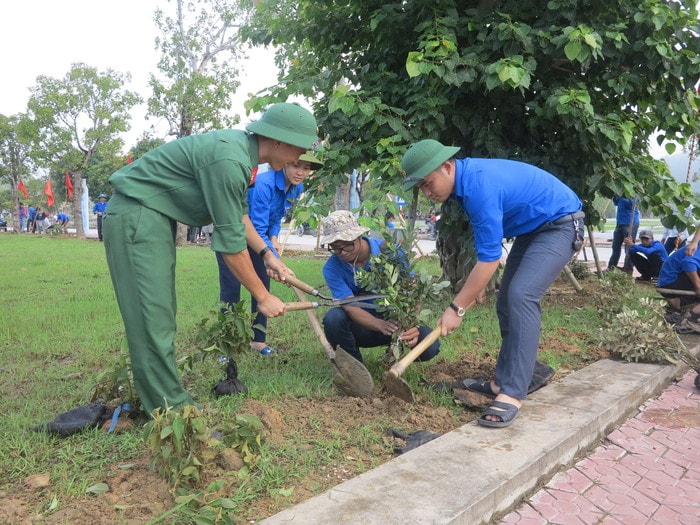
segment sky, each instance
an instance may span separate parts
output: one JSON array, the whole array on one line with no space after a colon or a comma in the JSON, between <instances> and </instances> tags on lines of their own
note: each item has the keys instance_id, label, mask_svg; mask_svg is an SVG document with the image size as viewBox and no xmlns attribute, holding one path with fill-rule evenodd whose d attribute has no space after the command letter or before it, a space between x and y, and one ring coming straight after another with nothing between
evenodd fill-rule
<instances>
[{"instance_id":1,"label":"sky","mask_svg":"<svg viewBox=\"0 0 700 525\"><path fill-rule=\"evenodd\" d=\"M7 116L26 111L30 87L34 86L39 74L62 79L73 63L82 62L101 71L111 68L121 73L131 73L131 80L125 87L138 93L145 99L149 98L148 75L152 72L157 73L158 52L155 48L156 28L152 18L156 7L173 9L165 0L60 0L0 0L0 69L3 73L0 85L0 113ZM242 107L248 93L253 93L275 83L276 72L271 51L258 49L251 52L251 58L241 66L241 86L232 99L232 109L241 116L241 126L250 121ZM145 121L146 105L139 105L132 112L131 130L123 135L126 150L153 124L154 120ZM650 151L658 159L666 153L651 140Z\"/></svg>"},{"instance_id":2,"label":"sky","mask_svg":"<svg viewBox=\"0 0 700 525\"><path fill-rule=\"evenodd\" d=\"M149 97L148 74L157 73L159 53L155 48L157 29L152 19L156 7L166 10L173 7L164 0L60 0L1 0L0 6L0 69L3 73L0 85L0 114L8 116L25 111L30 94L29 89L34 86L39 74L62 79L74 63L82 62L103 72L109 68L121 73L131 73L131 80L125 87L140 94L145 99ZM242 104L248 93L257 91L276 82L276 72L271 51L257 50L251 54L251 59L242 65L241 86L233 100L233 112L240 114L243 125L249 121ZM130 132L123 135L127 150L154 123L153 119L145 122L146 107L142 105L134 109Z\"/></svg>"}]
</instances>

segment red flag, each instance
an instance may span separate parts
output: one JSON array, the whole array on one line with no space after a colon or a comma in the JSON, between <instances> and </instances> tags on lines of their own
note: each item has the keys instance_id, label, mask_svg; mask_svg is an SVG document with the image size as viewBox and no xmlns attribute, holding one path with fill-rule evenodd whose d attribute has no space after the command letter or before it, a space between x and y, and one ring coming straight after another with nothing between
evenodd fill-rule
<instances>
[{"instance_id":1,"label":"red flag","mask_svg":"<svg viewBox=\"0 0 700 525\"><path fill-rule=\"evenodd\" d=\"M69 200L73 199L74 188L68 171L66 171L65 174L65 182L67 194L67 196Z\"/></svg>"},{"instance_id":2,"label":"red flag","mask_svg":"<svg viewBox=\"0 0 700 525\"><path fill-rule=\"evenodd\" d=\"M47 203L48 207L50 207L54 205L54 198L52 190L51 182L50 177L46 182L44 190L44 194L47 195Z\"/></svg>"},{"instance_id":3,"label":"red flag","mask_svg":"<svg viewBox=\"0 0 700 525\"><path fill-rule=\"evenodd\" d=\"M127 157L127 164L128 164L132 163L132 159L130 155L130 153Z\"/></svg>"},{"instance_id":4,"label":"red flag","mask_svg":"<svg viewBox=\"0 0 700 525\"><path fill-rule=\"evenodd\" d=\"M29 194L27 189L26 188L26 187L21 179L19 179L19 182L17 187L18 191L22 192L24 196L25 200L29 198Z\"/></svg>"}]
</instances>

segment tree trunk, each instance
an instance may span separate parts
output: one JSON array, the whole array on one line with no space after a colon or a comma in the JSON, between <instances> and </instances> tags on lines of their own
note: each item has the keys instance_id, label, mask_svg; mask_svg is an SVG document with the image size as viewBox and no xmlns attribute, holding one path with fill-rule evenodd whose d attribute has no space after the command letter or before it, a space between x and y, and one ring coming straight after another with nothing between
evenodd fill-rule
<instances>
[{"instance_id":1,"label":"tree trunk","mask_svg":"<svg viewBox=\"0 0 700 525\"><path fill-rule=\"evenodd\" d=\"M78 170L73 173L73 187L72 214L71 221L75 225L77 238L84 239L86 238L86 233L83 227L83 219L81 206L83 189L82 191L82 170Z\"/></svg>"},{"instance_id":2,"label":"tree trunk","mask_svg":"<svg viewBox=\"0 0 700 525\"><path fill-rule=\"evenodd\" d=\"M473 268L477 261L476 253L471 225L466 215L459 205L452 201L446 201L441 208L441 217L437 224L437 233L436 246L444 279L451 283L453 292L457 293L463 286L469 273ZM496 288L499 277L496 273L487 287L487 292L493 292Z\"/></svg>"},{"instance_id":3,"label":"tree trunk","mask_svg":"<svg viewBox=\"0 0 700 525\"><path fill-rule=\"evenodd\" d=\"M178 222L177 225L176 237L175 241L177 246L183 246L187 244L187 235L188 225L183 224Z\"/></svg>"}]
</instances>

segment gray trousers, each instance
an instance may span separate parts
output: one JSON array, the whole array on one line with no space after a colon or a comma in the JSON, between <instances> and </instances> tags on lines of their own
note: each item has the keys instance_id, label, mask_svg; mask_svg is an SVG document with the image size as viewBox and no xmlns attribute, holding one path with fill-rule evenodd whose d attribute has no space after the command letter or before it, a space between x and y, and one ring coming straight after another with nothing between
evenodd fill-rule
<instances>
[{"instance_id":1,"label":"gray trousers","mask_svg":"<svg viewBox=\"0 0 700 525\"><path fill-rule=\"evenodd\" d=\"M572 257L574 253L573 243L576 233L574 221L559 225L552 225L516 238L506 262L502 280L496 303L502 341L495 372L495 384L500 387L500 392L518 399L525 399L533 373L537 355L541 326L541 298ZM581 238L583 234L583 219L578 219L578 225Z\"/></svg>"}]
</instances>

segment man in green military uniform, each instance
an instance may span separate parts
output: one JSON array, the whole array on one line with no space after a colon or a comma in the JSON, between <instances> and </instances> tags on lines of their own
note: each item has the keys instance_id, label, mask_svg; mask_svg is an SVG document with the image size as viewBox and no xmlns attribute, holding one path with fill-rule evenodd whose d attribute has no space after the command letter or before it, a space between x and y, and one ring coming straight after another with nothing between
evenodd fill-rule
<instances>
[{"instance_id":1,"label":"man in green military uniform","mask_svg":"<svg viewBox=\"0 0 700 525\"><path fill-rule=\"evenodd\" d=\"M126 330L135 385L144 410L149 413L159 407L193 404L193 400L180 382L176 366L174 341L176 328L175 261L175 237L177 222L194 226L215 225L211 240L211 249L222 254L231 271L257 301L259 311L269 318L285 314L285 304L268 291L255 273L247 250L247 246L264 256L265 265L278 280L290 271L266 246L248 218L246 194L252 173L259 164L268 163L274 171L294 162L318 140L316 120L310 112L296 104L279 103L270 106L260 119L248 125L245 130L220 130L187 137L160 146L113 174L109 180L114 189L103 222L106 255L115 292Z\"/></svg>"}]
</instances>

